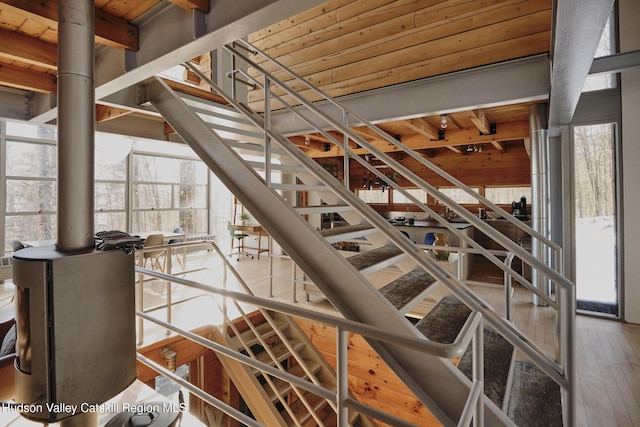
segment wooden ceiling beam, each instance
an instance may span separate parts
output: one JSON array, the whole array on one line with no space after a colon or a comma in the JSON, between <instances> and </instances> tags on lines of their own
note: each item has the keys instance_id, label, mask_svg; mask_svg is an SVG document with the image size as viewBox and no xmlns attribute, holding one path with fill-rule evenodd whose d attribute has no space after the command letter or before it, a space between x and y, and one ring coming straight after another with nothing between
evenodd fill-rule
<instances>
[{"instance_id":1,"label":"wooden ceiling beam","mask_svg":"<svg viewBox=\"0 0 640 427\"><path fill-rule=\"evenodd\" d=\"M434 140L425 138L422 134L403 135L402 141L405 146L414 150L425 149L447 148L453 151L463 153L458 147L476 144L499 144L504 151L504 145L499 141L506 141L521 140L529 135L529 123L527 119L520 121L501 123L496 134L490 135L479 135L478 130L474 127L470 127L459 130L452 129L447 132L445 140ZM397 147L390 145L385 141L381 140L372 141L372 144L382 151L387 152L398 151ZM335 156L336 151L332 149L330 152L321 152L315 151L310 153L311 157L330 157ZM364 154L368 152L364 149L357 149L353 151L357 154Z\"/></svg>"},{"instance_id":2,"label":"wooden ceiling beam","mask_svg":"<svg viewBox=\"0 0 640 427\"><path fill-rule=\"evenodd\" d=\"M99 123L105 122L113 119L127 115L132 113L133 111L128 109L120 108L113 107L100 104L96 104L96 122Z\"/></svg>"},{"instance_id":3,"label":"wooden ceiling beam","mask_svg":"<svg viewBox=\"0 0 640 427\"><path fill-rule=\"evenodd\" d=\"M57 70L57 45L50 43L15 32L0 29L0 56L10 59L28 63L29 64L53 70Z\"/></svg>"},{"instance_id":4,"label":"wooden ceiling beam","mask_svg":"<svg viewBox=\"0 0 640 427\"><path fill-rule=\"evenodd\" d=\"M503 152L505 151L505 147L503 143L499 141L495 140L492 140L491 143L498 151Z\"/></svg>"},{"instance_id":5,"label":"wooden ceiling beam","mask_svg":"<svg viewBox=\"0 0 640 427\"><path fill-rule=\"evenodd\" d=\"M209 6L209 0L168 0L173 4L189 11L194 9L204 13L208 13L210 11Z\"/></svg>"},{"instance_id":6,"label":"wooden ceiling beam","mask_svg":"<svg viewBox=\"0 0 640 427\"><path fill-rule=\"evenodd\" d=\"M138 27L129 23L122 19L98 9L95 9L95 30L96 40L98 43L122 49L126 49L134 51L139 51L139 34ZM5 0L0 2L2 9L8 12L25 18L37 21L47 26L56 31L58 27L58 4L57 0L42 0L38 1L26 0Z\"/></svg>"},{"instance_id":7,"label":"wooden ceiling beam","mask_svg":"<svg viewBox=\"0 0 640 427\"><path fill-rule=\"evenodd\" d=\"M0 64L0 85L44 93L55 93L57 90L57 82L55 76L44 72L23 68L8 64Z\"/></svg>"},{"instance_id":8,"label":"wooden ceiling beam","mask_svg":"<svg viewBox=\"0 0 640 427\"><path fill-rule=\"evenodd\" d=\"M434 126L422 118L416 118L412 119L406 120L405 119L404 124L411 129L419 134L427 137L434 140L437 140L439 136L439 130Z\"/></svg>"},{"instance_id":9,"label":"wooden ceiling beam","mask_svg":"<svg viewBox=\"0 0 640 427\"><path fill-rule=\"evenodd\" d=\"M476 109L469 112L469 118L471 121L478 129L481 133L487 135L491 133L490 124L484 112L480 109Z\"/></svg>"}]
</instances>

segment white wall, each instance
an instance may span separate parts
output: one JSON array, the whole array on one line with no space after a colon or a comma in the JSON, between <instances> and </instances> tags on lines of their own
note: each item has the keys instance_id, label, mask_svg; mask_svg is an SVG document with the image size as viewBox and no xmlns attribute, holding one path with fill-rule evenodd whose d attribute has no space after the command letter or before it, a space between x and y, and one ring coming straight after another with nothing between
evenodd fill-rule
<instances>
[{"instance_id":1,"label":"white wall","mask_svg":"<svg viewBox=\"0 0 640 427\"><path fill-rule=\"evenodd\" d=\"M623 71L621 76L622 108L622 151L623 185L624 269L624 317L627 322L640 323L640 229L637 215L640 211L640 191L637 186L640 181L640 168L637 164L640 160L640 68ZM638 26L640 19L640 2L636 0L619 0L620 40L621 52L640 50L640 30Z\"/></svg>"}]
</instances>

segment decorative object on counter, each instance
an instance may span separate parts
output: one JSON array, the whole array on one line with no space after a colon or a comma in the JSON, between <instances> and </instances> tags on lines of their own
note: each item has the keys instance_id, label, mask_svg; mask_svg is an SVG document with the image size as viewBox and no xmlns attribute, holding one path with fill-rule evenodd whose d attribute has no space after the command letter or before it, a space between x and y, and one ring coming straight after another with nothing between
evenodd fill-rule
<instances>
[{"instance_id":1,"label":"decorative object on counter","mask_svg":"<svg viewBox=\"0 0 640 427\"><path fill-rule=\"evenodd\" d=\"M240 214L239 217L238 217L241 222L242 225L245 225L246 223L250 218L250 216L246 213L244 212Z\"/></svg>"},{"instance_id":2,"label":"decorative object on counter","mask_svg":"<svg viewBox=\"0 0 640 427\"><path fill-rule=\"evenodd\" d=\"M519 202L515 201L512 202L512 215L519 219L528 220L527 205L526 198L522 197Z\"/></svg>"},{"instance_id":3,"label":"decorative object on counter","mask_svg":"<svg viewBox=\"0 0 640 427\"><path fill-rule=\"evenodd\" d=\"M448 233L434 233L435 237L434 246L450 246L448 239ZM450 251L442 249L436 249L434 251L436 259L441 260L448 260Z\"/></svg>"},{"instance_id":4,"label":"decorative object on counter","mask_svg":"<svg viewBox=\"0 0 640 427\"><path fill-rule=\"evenodd\" d=\"M483 219L487 219L487 216L485 208L479 208L478 211L478 218Z\"/></svg>"}]
</instances>

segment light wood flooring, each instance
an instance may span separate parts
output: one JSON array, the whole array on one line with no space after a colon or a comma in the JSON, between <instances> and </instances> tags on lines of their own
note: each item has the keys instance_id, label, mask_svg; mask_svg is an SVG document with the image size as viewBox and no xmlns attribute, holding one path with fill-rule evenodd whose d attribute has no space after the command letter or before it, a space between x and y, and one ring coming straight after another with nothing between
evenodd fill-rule
<instances>
[{"instance_id":1,"label":"light wood flooring","mask_svg":"<svg viewBox=\"0 0 640 427\"><path fill-rule=\"evenodd\" d=\"M599 427L608 426L640 426L640 325L628 324L616 321L579 315L576 324L576 359L578 375L578 395L577 426ZM553 348L552 332L555 327L551 308L534 306L529 295L517 284L513 295L514 325L546 350ZM174 305L173 317L182 327L190 328L204 324L218 324L221 317L214 308L216 304L223 305L219 298L203 295L201 291L188 290L179 285L172 285L172 296L174 303L183 300L188 301ZM267 297L269 293L269 258L262 257L258 259L233 259L232 263L255 295ZM292 303L291 262L287 259L273 258L273 276L278 276L273 281L273 298L283 302ZM190 255L188 267L206 267L198 272L187 275L189 279L218 286L221 282L221 264L211 254L198 257ZM489 304L503 314L504 289L496 286L475 286L474 290ZM146 283L145 288L145 307L151 307L166 302L166 284ZM301 284L297 284L295 303L311 309L332 312L332 306L321 296L312 296L309 302L304 301ZM9 282L0 286L0 315L8 313L7 298L13 291L13 285ZM165 336L165 330L145 324L145 344ZM394 276L393 270L379 274L372 282L381 286L385 281ZM485 280L502 283L502 275L485 270ZM238 281L228 275L228 289L239 289ZM164 310L158 310L160 319L165 317Z\"/></svg>"},{"instance_id":2,"label":"light wood flooring","mask_svg":"<svg viewBox=\"0 0 640 427\"><path fill-rule=\"evenodd\" d=\"M640 426L640 325L582 315L578 315L576 322L576 359L578 376L577 413L577 427ZM513 324L547 351L553 350L552 333L555 327L554 316L551 308L534 306L528 293L520 285L515 285L513 297ZM237 268L251 285L256 294L266 294L263 280L268 277L268 259L242 260L236 263ZM502 287L492 286L473 286L476 292L500 313L504 313L504 292ZM330 305L320 297L312 297L310 302L304 302L302 292L298 291L298 304L330 310ZM291 300L291 284L281 280L274 290L275 296L287 301ZM291 270L288 260L276 260L276 269L286 277ZM484 271L486 281L502 282L502 275L491 271Z\"/></svg>"}]
</instances>

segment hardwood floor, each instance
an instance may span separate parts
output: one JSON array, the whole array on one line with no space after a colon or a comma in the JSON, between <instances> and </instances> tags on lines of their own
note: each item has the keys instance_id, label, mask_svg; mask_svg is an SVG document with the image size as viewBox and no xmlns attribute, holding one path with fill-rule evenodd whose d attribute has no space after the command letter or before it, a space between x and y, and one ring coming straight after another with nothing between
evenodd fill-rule
<instances>
[{"instance_id":1,"label":"hardwood floor","mask_svg":"<svg viewBox=\"0 0 640 427\"><path fill-rule=\"evenodd\" d=\"M633 324L582 315L578 315L576 322L576 360L578 376L577 405L577 427L631 426L640 427L640 325ZM555 326L554 315L551 308L534 306L531 302L531 297L521 286L515 285L512 308L514 315L513 321L516 327L547 351L552 351L553 347L552 333ZM259 295L264 292L261 278L266 278L268 260L242 260L236 264L243 277L253 277L249 281L254 292ZM483 299L500 313L504 313L504 293L502 287L486 286L474 286L473 288ZM291 284L283 282L274 288L275 296L290 302ZM330 309L330 305L317 296L308 303L303 301L299 292L298 303L312 308L319 307L324 310ZM281 270L286 275L290 270L287 260L276 260ZM484 273L499 283L503 280L500 274L489 271Z\"/></svg>"}]
</instances>

